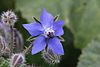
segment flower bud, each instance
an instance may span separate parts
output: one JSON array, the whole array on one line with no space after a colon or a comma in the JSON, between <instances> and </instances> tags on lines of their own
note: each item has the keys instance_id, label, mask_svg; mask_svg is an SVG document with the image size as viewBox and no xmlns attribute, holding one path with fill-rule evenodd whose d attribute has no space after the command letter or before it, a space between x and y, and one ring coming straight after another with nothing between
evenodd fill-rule
<instances>
[{"instance_id":1,"label":"flower bud","mask_svg":"<svg viewBox=\"0 0 100 67\"><path fill-rule=\"evenodd\" d=\"M50 64L55 64L60 63L61 57L61 55L57 55L53 53L51 49L46 49L42 51L42 56L45 61Z\"/></svg>"},{"instance_id":2,"label":"flower bud","mask_svg":"<svg viewBox=\"0 0 100 67\"><path fill-rule=\"evenodd\" d=\"M24 55L21 53L16 53L18 54L13 54L10 61L10 66L13 67L18 67L23 64L24 64L25 60Z\"/></svg>"},{"instance_id":3,"label":"flower bud","mask_svg":"<svg viewBox=\"0 0 100 67\"><path fill-rule=\"evenodd\" d=\"M23 41L21 33L16 29L14 28L12 32L13 32L13 53L14 53L18 52L16 53L21 52L23 51Z\"/></svg>"},{"instance_id":4,"label":"flower bud","mask_svg":"<svg viewBox=\"0 0 100 67\"><path fill-rule=\"evenodd\" d=\"M17 18L14 12L10 10L7 11L2 13L4 14L1 15L1 19L3 23L9 26L14 26L14 25L17 20Z\"/></svg>"}]
</instances>

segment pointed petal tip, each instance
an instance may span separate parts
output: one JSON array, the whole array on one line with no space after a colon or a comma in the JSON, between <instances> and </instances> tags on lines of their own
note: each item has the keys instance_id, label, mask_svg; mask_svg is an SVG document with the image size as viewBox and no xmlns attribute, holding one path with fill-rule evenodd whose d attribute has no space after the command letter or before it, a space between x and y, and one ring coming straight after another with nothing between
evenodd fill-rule
<instances>
[{"instance_id":1,"label":"pointed petal tip","mask_svg":"<svg viewBox=\"0 0 100 67\"><path fill-rule=\"evenodd\" d=\"M64 20L59 20L55 22L59 23L57 24L63 26L64 24Z\"/></svg>"},{"instance_id":2,"label":"pointed petal tip","mask_svg":"<svg viewBox=\"0 0 100 67\"><path fill-rule=\"evenodd\" d=\"M61 54L60 52L60 55L64 55L64 50Z\"/></svg>"},{"instance_id":3,"label":"pointed petal tip","mask_svg":"<svg viewBox=\"0 0 100 67\"><path fill-rule=\"evenodd\" d=\"M47 8L44 8L41 10L47 12L46 9Z\"/></svg>"},{"instance_id":4,"label":"pointed petal tip","mask_svg":"<svg viewBox=\"0 0 100 67\"><path fill-rule=\"evenodd\" d=\"M27 24L22 24L23 27L26 28Z\"/></svg>"},{"instance_id":5,"label":"pointed petal tip","mask_svg":"<svg viewBox=\"0 0 100 67\"><path fill-rule=\"evenodd\" d=\"M62 50L61 52L57 52L54 54L60 55L64 55L64 51Z\"/></svg>"},{"instance_id":6,"label":"pointed petal tip","mask_svg":"<svg viewBox=\"0 0 100 67\"><path fill-rule=\"evenodd\" d=\"M34 52L32 49L31 54L34 55L38 53L39 52Z\"/></svg>"},{"instance_id":7,"label":"pointed petal tip","mask_svg":"<svg viewBox=\"0 0 100 67\"><path fill-rule=\"evenodd\" d=\"M32 55L36 54L36 52L35 54L32 50L31 53Z\"/></svg>"},{"instance_id":8,"label":"pointed petal tip","mask_svg":"<svg viewBox=\"0 0 100 67\"><path fill-rule=\"evenodd\" d=\"M34 55L40 52L40 51L33 50L33 47L31 53L33 55Z\"/></svg>"},{"instance_id":9,"label":"pointed petal tip","mask_svg":"<svg viewBox=\"0 0 100 67\"><path fill-rule=\"evenodd\" d=\"M50 27L53 23L53 18L52 14L48 13L50 12L47 12L45 8L44 8L41 13L40 17L40 21L42 25L46 27Z\"/></svg>"},{"instance_id":10,"label":"pointed petal tip","mask_svg":"<svg viewBox=\"0 0 100 67\"><path fill-rule=\"evenodd\" d=\"M53 53L59 55L64 55L64 50L62 45L60 41L60 40L56 37L52 39L50 39L48 44L49 44L48 46L51 50L52 48Z\"/></svg>"}]
</instances>

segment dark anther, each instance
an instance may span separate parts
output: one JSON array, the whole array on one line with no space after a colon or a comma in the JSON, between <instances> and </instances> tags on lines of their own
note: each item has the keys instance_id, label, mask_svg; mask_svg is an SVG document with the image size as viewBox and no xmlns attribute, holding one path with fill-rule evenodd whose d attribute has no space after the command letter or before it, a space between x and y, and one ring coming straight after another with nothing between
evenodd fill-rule
<instances>
[{"instance_id":1,"label":"dark anther","mask_svg":"<svg viewBox=\"0 0 100 67\"><path fill-rule=\"evenodd\" d=\"M53 32L49 32L47 36L51 38L54 37L54 33Z\"/></svg>"}]
</instances>

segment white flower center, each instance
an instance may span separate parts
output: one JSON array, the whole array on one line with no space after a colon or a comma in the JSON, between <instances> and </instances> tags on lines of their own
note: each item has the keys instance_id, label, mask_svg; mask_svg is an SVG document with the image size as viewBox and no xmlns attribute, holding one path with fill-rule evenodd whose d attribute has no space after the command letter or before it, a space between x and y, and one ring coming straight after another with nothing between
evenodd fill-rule
<instances>
[{"instance_id":1,"label":"white flower center","mask_svg":"<svg viewBox=\"0 0 100 67\"><path fill-rule=\"evenodd\" d=\"M45 29L44 36L45 34L45 36L50 38L54 36L54 30L52 28L49 28Z\"/></svg>"}]
</instances>

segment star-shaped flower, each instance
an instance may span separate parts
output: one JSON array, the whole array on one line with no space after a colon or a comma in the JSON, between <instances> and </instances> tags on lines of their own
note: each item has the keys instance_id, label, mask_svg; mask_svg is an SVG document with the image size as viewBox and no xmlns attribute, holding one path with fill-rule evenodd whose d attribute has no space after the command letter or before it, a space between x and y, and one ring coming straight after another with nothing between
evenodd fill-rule
<instances>
[{"instance_id":1,"label":"star-shaped flower","mask_svg":"<svg viewBox=\"0 0 100 67\"><path fill-rule=\"evenodd\" d=\"M58 20L54 21L54 17L49 13L45 10L47 9L43 9L43 10L40 16L40 21L35 22L28 24L23 24L23 27L33 36L37 36L34 42L33 43L34 45L32 49L32 54L35 54L43 50L44 49L48 48L52 50L54 54L63 55L64 55L64 52L63 47L58 37L59 36L63 35L64 33L62 26L64 25L64 21L60 20Z\"/></svg>"}]
</instances>

